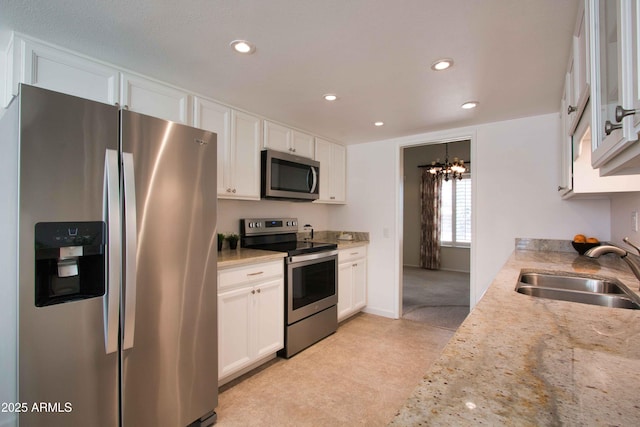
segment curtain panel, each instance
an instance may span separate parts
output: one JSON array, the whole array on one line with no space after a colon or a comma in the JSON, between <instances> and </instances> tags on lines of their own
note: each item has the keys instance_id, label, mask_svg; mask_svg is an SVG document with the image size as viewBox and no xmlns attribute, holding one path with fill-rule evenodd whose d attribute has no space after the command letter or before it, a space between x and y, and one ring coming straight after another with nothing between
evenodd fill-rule
<instances>
[{"instance_id":1,"label":"curtain panel","mask_svg":"<svg viewBox=\"0 0 640 427\"><path fill-rule=\"evenodd\" d=\"M420 245L420 268L436 270L440 269L441 264L440 249L441 222L440 221L442 178L424 169L422 172L420 189L421 195L421 222Z\"/></svg>"}]
</instances>

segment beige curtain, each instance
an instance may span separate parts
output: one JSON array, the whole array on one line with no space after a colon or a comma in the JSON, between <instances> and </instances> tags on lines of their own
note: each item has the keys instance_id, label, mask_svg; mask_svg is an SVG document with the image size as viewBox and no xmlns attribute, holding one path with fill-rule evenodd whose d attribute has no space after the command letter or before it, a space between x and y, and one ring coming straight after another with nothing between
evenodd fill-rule
<instances>
[{"instance_id":1,"label":"beige curtain","mask_svg":"<svg viewBox=\"0 0 640 427\"><path fill-rule=\"evenodd\" d=\"M440 218L442 178L430 173L427 169L423 169L422 173L420 189L421 195L421 222L420 245L420 267L422 268L435 270L439 269L441 264L440 257L440 241L441 225Z\"/></svg>"}]
</instances>

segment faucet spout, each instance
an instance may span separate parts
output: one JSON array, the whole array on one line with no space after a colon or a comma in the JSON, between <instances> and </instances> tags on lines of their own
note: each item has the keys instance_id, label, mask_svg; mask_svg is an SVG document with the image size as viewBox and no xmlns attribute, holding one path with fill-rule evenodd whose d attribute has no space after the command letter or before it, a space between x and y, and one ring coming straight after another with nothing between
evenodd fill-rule
<instances>
[{"instance_id":1,"label":"faucet spout","mask_svg":"<svg viewBox=\"0 0 640 427\"><path fill-rule=\"evenodd\" d=\"M618 255L621 259L627 263L632 271L636 278L640 281L640 265L639 261L634 258L639 258L623 249L613 245L602 245L590 249L586 251L584 255L590 258L598 258L603 255L608 253L612 253Z\"/></svg>"}]
</instances>

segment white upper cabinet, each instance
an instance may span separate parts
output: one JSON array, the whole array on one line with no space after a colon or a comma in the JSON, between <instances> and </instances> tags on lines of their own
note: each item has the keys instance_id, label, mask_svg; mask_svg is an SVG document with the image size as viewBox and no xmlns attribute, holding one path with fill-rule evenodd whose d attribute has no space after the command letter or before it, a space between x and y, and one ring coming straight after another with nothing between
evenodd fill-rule
<instances>
[{"instance_id":1,"label":"white upper cabinet","mask_svg":"<svg viewBox=\"0 0 640 427\"><path fill-rule=\"evenodd\" d=\"M313 136L292 129L282 125L265 120L264 123L264 140L263 147L269 149L285 152L299 156L314 159L314 141Z\"/></svg>"},{"instance_id":2,"label":"white upper cabinet","mask_svg":"<svg viewBox=\"0 0 640 427\"><path fill-rule=\"evenodd\" d=\"M591 94L592 106L592 166L600 169L600 175L640 173L640 148L638 142L638 119L634 113L640 96L638 90L638 27L639 21L638 0L621 0L617 1L597 0L590 0L591 54L592 89Z\"/></svg>"},{"instance_id":3,"label":"white upper cabinet","mask_svg":"<svg viewBox=\"0 0 640 427\"><path fill-rule=\"evenodd\" d=\"M346 150L344 146L320 139L316 137L316 149L315 156L316 160L320 162L319 198L314 202L321 203L346 203Z\"/></svg>"},{"instance_id":4,"label":"white upper cabinet","mask_svg":"<svg viewBox=\"0 0 640 427\"><path fill-rule=\"evenodd\" d=\"M8 60L12 62L13 77L11 87L11 95L17 95L19 82L63 93L114 105L119 99L119 73L117 69L113 68L71 53L40 44L29 40L15 37Z\"/></svg>"},{"instance_id":5,"label":"white upper cabinet","mask_svg":"<svg viewBox=\"0 0 640 427\"><path fill-rule=\"evenodd\" d=\"M126 73L122 73L122 81L121 104L129 110L171 121L186 124L191 124L189 94L183 91L143 77Z\"/></svg>"},{"instance_id":6,"label":"white upper cabinet","mask_svg":"<svg viewBox=\"0 0 640 427\"><path fill-rule=\"evenodd\" d=\"M261 118L233 110L228 107L200 97L194 97L194 126L217 133L217 192L218 198L256 200L260 199L260 160Z\"/></svg>"},{"instance_id":7,"label":"white upper cabinet","mask_svg":"<svg viewBox=\"0 0 640 427\"><path fill-rule=\"evenodd\" d=\"M231 117L231 140L228 161L229 180L226 184L225 193L218 193L219 197L254 200L260 200L260 148L262 137L262 118L243 112L232 110Z\"/></svg>"},{"instance_id":8,"label":"white upper cabinet","mask_svg":"<svg viewBox=\"0 0 640 427\"><path fill-rule=\"evenodd\" d=\"M565 90L567 105L566 112L569 116L567 131L572 135L584 111L590 96L589 46L588 31L588 18L587 14L588 8L586 8L584 2L580 3L578 16L575 25L572 43L572 51L567 71L567 76Z\"/></svg>"},{"instance_id":9,"label":"white upper cabinet","mask_svg":"<svg viewBox=\"0 0 640 427\"><path fill-rule=\"evenodd\" d=\"M200 97L194 97L194 111L193 118L195 127L211 131L217 134L217 195L226 195L226 191L229 180L230 167L229 160L229 153L231 152L230 137L231 109L227 107Z\"/></svg>"},{"instance_id":10,"label":"white upper cabinet","mask_svg":"<svg viewBox=\"0 0 640 427\"><path fill-rule=\"evenodd\" d=\"M561 193L564 199L584 197L591 198L597 197L608 198L612 193L623 192L633 192L640 191L640 175L628 176L600 176L599 169L593 169L591 165L591 150L592 136L590 124L590 106L586 107L585 113L579 123L572 138L573 149L566 154L569 156L568 187Z\"/></svg>"}]
</instances>

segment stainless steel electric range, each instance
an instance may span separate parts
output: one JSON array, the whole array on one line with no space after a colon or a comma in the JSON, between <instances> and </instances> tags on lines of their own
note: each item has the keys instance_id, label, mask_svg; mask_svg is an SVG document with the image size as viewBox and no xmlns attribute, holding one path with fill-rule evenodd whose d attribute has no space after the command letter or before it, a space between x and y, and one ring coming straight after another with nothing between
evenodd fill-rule
<instances>
[{"instance_id":1,"label":"stainless steel electric range","mask_svg":"<svg viewBox=\"0 0 640 427\"><path fill-rule=\"evenodd\" d=\"M279 352L280 356L288 358L333 333L337 330L338 274L337 262L338 256L337 245L332 243L321 243L297 239L298 223L297 218L253 218L240 220L241 247L286 252L285 265L285 348Z\"/></svg>"}]
</instances>

